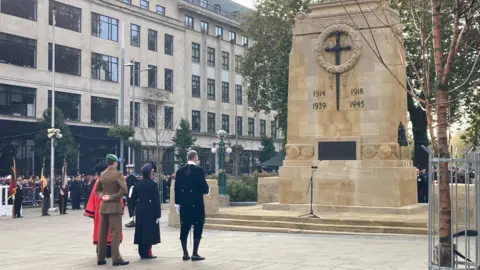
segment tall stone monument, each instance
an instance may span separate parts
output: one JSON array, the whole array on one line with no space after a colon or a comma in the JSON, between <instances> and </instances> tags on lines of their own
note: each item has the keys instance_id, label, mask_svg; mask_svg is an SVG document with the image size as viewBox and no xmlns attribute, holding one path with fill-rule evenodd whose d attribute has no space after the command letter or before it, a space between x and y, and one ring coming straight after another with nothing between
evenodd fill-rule
<instances>
[{"instance_id":1,"label":"tall stone monument","mask_svg":"<svg viewBox=\"0 0 480 270\"><path fill-rule=\"evenodd\" d=\"M416 171L411 162L408 148L402 139L399 145L399 125L407 123L407 110L406 91L402 86L406 81L405 53L402 44L401 27L398 13L379 0L343 0L311 5L312 12L298 17L296 22L290 59L288 110L288 139L285 161L279 172L279 204L308 204L311 196L306 192L312 171L310 166L319 165L313 177L313 203L319 205L359 206L372 207L399 207L417 204Z\"/></svg>"}]
</instances>

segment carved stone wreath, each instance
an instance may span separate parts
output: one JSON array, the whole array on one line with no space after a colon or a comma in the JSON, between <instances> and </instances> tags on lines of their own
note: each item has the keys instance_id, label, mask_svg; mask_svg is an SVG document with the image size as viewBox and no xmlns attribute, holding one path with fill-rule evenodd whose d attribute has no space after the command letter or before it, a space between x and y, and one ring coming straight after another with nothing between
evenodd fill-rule
<instances>
[{"instance_id":1,"label":"carved stone wreath","mask_svg":"<svg viewBox=\"0 0 480 270\"><path fill-rule=\"evenodd\" d=\"M377 153L373 146L362 146L362 154L365 158L370 159L372 159L376 154Z\"/></svg>"},{"instance_id":2,"label":"carved stone wreath","mask_svg":"<svg viewBox=\"0 0 480 270\"><path fill-rule=\"evenodd\" d=\"M358 61L361 55L362 50L362 46L361 37L357 31L349 25L345 24L335 24L326 28L320 35L317 40L316 53L316 58L318 63L326 70L331 73L343 73L353 68ZM341 32L346 34L351 37L353 43L352 45L352 54L350 58L345 63L338 65L332 64L326 61L324 54L326 53L325 49L325 45L328 38L335 32Z\"/></svg>"},{"instance_id":3,"label":"carved stone wreath","mask_svg":"<svg viewBox=\"0 0 480 270\"><path fill-rule=\"evenodd\" d=\"M309 158L313 157L314 153L314 148L313 146L305 145L301 147L300 155L304 158Z\"/></svg>"},{"instance_id":4,"label":"carved stone wreath","mask_svg":"<svg viewBox=\"0 0 480 270\"><path fill-rule=\"evenodd\" d=\"M295 159L299 156L300 152L300 151L297 146L293 145L287 145L286 153L289 160L290 159Z\"/></svg>"},{"instance_id":5,"label":"carved stone wreath","mask_svg":"<svg viewBox=\"0 0 480 270\"><path fill-rule=\"evenodd\" d=\"M393 153L392 148L388 145L381 145L379 149L378 154L382 159L386 159L390 158Z\"/></svg>"}]
</instances>

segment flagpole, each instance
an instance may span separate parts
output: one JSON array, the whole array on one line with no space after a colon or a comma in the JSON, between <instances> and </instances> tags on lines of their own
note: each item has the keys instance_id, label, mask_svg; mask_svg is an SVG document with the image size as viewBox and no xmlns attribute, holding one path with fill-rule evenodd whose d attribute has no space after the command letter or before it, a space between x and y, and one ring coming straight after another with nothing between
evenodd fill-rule
<instances>
[{"instance_id":1,"label":"flagpole","mask_svg":"<svg viewBox=\"0 0 480 270\"><path fill-rule=\"evenodd\" d=\"M56 15L56 10L52 10L52 81L51 116L51 129L55 128L55 58L56 60L55 53L55 37ZM50 198L51 196L50 203L50 211L55 211L54 204L54 165L54 141L55 139L53 135L51 139L51 143L50 172L50 181L51 191Z\"/></svg>"},{"instance_id":2,"label":"flagpole","mask_svg":"<svg viewBox=\"0 0 480 270\"><path fill-rule=\"evenodd\" d=\"M15 218L15 203L16 185L17 185L16 180L16 162L14 157L13 160L13 178L11 179L13 184L12 204L12 218Z\"/></svg>"}]
</instances>

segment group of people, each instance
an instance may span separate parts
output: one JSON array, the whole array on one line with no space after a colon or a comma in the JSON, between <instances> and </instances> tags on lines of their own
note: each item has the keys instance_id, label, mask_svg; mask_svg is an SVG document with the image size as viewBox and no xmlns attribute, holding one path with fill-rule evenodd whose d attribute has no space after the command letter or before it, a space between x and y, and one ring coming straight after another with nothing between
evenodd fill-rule
<instances>
[{"instance_id":1,"label":"group of people","mask_svg":"<svg viewBox=\"0 0 480 270\"><path fill-rule=\"evenodd\" d=\"M119 250L119 245L123 239L122 226L122 218L124 211L124 198L127 197L128 209L130 220L126 227L135 227L134 244L138 245L138 252L141 259L153 259L157 258L152 253L152 246L161 242L160 232L161 202L156 183L153 178L158 166L153 161L144 165L141 170L143 180L139 180L133 172L133 165L128 166L128 175L126 181L123 174L116 169L118 165L118 158L112 154L106 156L106 164L99 164L96 169L97 174L87 206L85 210L85 215L94 219L93 245L97 245L97 265L106 265L106 258L112 258L112 265L117 266L126 265L130 262L123 259ZM175 173L175 208L180 217L180 239L183 252L182 260L202 261L206 258L199 255L198 251L205 221L205 209L203 195L210 193L203 169L198 166L199 162L198 155L194 150L187 153L188 164ZM192 256L190 256L187 247L187 240L191 227L195 228L193 232L194 244Z\"/></svg>"}]
</instances>

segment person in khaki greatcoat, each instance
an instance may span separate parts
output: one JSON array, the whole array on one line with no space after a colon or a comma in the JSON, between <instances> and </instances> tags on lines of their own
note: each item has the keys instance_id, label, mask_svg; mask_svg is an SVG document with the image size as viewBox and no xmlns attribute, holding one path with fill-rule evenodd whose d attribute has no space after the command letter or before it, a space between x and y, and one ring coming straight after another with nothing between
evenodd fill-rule
<instances>
[{"instance_id":1,"label":"person in khaki greatcoat","mask_svg":"<svg viewBox=\"0 0 480 270\"><path fill-rule=\"evenodd\" d=\"M95 190L96 195L102 200L99 208L99 212L101 216L100 221L98 245L97 262L98 265L102 265L106 264L106 243L108 231L110 228L111 240L112 262L114 266L129 265L129 261L123 260L119 251L120 239L120 235L122 228L122 222L123 208L120 200L124 197L127 192L127 187L125 179L122 173L116 170L118 163L118 158L112 154L106 156L108 167L101 175Z\"/></svg>"}]
</instances>

